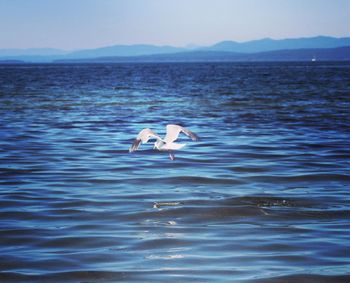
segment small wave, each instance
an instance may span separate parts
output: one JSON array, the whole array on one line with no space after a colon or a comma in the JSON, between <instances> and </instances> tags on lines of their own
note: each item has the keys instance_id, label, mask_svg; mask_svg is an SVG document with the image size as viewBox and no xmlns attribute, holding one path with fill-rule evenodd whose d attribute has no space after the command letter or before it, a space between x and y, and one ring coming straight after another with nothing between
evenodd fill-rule
<instances>
[{"instance_id":1,"label":"small wave","mask_svg":"<svg viewBox=\"0 0 350 283\"><path fill-rule=\"evenodd\" d=\"M179 182L183 183L187 185L207 185L224 184L231 185L240 184L244 183L244 182L237 179L229 178L231 179L225 178L202 177L182 176L179 176L175 177L163 177L155 178L157 177L149 178L134 178L126 179L125 181L129 183L138 184L171 184L175 185L180 183Z\"/></svg>"},{"instance_id":2,"label":"small wave","mask_svg":"<svg viewBox=\"0 0 350 283\"><path fill-rule=\"evenodd\" d=\"M317 173L315 174L304 174L284 176L282 175L268 175L250 176L246 178L250 180L258 182L281 183L290 183L311 182L322 182L326 181L330 182L335 181L346 182L350 181L350 175L340 174L321 173Z\"/></svg>"},{"instance_id":3,"label":"small wave","mask_svg":"<svg viewBox=\"0 0 350 283\"><path fill-rule=\"evenodd\" d=\"M254 279L249 282L260 283L276 283L287 282L314 283L327 283L331 282L338 283L342 283L349 282L350 280L350 275L331 275L311 274L294 274L292 275L280 276L263 278L259 279Z\"/></svg>"},{"instance_id":4,"label":"small wave","mask_svg":"<svg viewBox=\"0 0 350 283\"><path fill-rule=\"evenodd\" d=\"M77 281L82 282L100 282L109 281L107 282L125 280L130 277L128 272L107 271L85 270L78 271L57 272L34 274L28 274L17 272L0 272L0 281L5 282L11 281L18 282L23 282L27 281L32 282L39 282L58 281L73 282Z\"/></svg>"}]
</instances>

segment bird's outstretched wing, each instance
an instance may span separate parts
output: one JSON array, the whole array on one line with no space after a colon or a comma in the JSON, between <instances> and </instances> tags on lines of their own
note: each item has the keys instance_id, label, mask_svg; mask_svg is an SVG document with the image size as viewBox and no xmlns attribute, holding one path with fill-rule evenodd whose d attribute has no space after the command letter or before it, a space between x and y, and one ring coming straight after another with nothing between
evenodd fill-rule
<instances>
[{"instance_id":1,"label":"bird's outstretched wing","mask_svg":"<svg viewBox=\"0 0 350 283\"><path fill-rule=\"evenodd\" d=\"M136 151L139 147L141 143L147 143L149 140L154 139L160 139L162 138L150 129L149 128L145 128L140 132L134 141L132 145L129 149L129 153L130 152Z\"/></svg>"},{"instance_id":2,"label":"bird's outstretched wing","mask_svg":"<svg viewBox=\"0 0 350 283\"><path fill-rule=\"evenodd\" d=\"M174 142L178 137L181 132L188 136L193 140L198 140L198 136L189 130L181 126L172 124L170 124L166 126L166 135L164 139L165 142L168 143Z\"/></svg>"}]
</instances>

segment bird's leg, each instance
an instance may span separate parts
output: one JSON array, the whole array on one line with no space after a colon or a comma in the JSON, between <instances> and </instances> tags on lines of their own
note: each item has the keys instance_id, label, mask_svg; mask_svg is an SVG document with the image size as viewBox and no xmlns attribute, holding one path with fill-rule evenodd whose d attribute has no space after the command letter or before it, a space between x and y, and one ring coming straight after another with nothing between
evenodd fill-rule
<instances>
[{"instance_id":1,"label":"bird's leg","mask_svg":"<svg viewBox=\"0 0 350 283\"><path fill-rule=\"evenodd\" d=\"M175 155L170 151L169 152L169 157L172 161L173 160L175 159Z\"/></svg>"}]
</instances>

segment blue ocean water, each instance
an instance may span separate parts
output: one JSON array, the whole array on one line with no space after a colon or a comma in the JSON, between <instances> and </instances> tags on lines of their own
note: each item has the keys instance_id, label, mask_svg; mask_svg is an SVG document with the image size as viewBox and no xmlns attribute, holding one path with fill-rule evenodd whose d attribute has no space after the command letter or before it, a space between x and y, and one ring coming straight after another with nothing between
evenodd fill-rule
<instances>
[{"instance_id":1,"label":"blue ocean water","mask_svg":"<svg viewBox=\"0 0 350 283\"><path fill-rule=\"evenodd\" d=\"M117 282L288 282L345 282L350 280L350 63L198 63L126 64L46 64L0 65L0 282ZM163 136L166 124L181 124L196 133L201 139L195 143L184 136L179 139L188 145L176 154L176 159L172 162L167 154L153 150L153 144L141 145L140 150L131 154L127 151L139 131L147 126Z\"/></svg>"}]
</instances>

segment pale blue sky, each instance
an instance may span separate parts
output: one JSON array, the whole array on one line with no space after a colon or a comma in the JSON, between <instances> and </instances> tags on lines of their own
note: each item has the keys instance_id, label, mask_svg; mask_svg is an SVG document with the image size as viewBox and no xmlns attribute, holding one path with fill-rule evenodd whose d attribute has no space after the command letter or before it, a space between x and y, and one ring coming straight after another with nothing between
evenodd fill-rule
<instances>
[{"instance_id":1,"label":"pale blue sky","mask_svg":"<svg viewBox=\"0 0 350 283\"><path fill-rule=\"evenodd\" d=\"M188 44L209 45L224 40L244 41L269 37L277 39L284 38L326 35L339 37L350 36L350 0L0 0L0 48L16 48L49 47L68 49L93 48L107 45L144 43L149 44L184 46Z\"/></svg>"}]
</instances>

